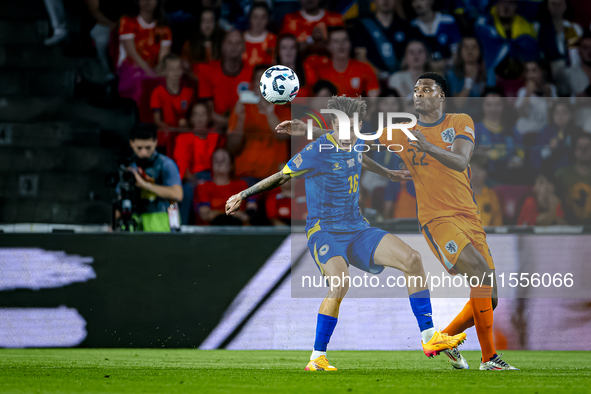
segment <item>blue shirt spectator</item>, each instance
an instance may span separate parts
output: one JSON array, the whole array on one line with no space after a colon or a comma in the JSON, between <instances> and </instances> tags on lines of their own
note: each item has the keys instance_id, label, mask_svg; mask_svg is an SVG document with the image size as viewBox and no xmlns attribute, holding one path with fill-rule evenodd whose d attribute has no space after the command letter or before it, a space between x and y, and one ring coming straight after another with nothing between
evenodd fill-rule
<instances>
[{"instance_id":1,"label":"blue shirt spectator","mask_svg":"<svg viewBox=\"0 0 591 394\"><path fill-rule=\"evenodd\" d=\"M391 1L377 1L375 4L375 12L366 17L359 18L352 20L350 24L351 38L357 60L362 61L368 60L377 72L379 79L385 79L388 75L400 70L406 44L410 27L407 22L397 16L395 9L395 2Z\"/></svg>"},{"instance_id":2,"label":"blue shirt spectator","mask_svg":"<svg viewBox=\"0 0 591 394\"><path fill-rule=\"evenodd\" d=\"M488 158L488 166L487 170L491 178L497 181L502 181L506 178L505 173L508 168L520 167L522 163L523 152L515 140L513 128L510 125L508 107L504 97L502 97L502 92L494 88L489 88L484 92L482 102L483 118L481 122L475 124L475 133L476 137L474 154L484 155Z\"/></svg>"},{"instance_id":3,"label":"blue shirt spectator","mask_svg":"<svg viewBox=\"0 0 591 394\"><path fill-rule=\"evenodd\" d=\"M437 62L443 60L450 59L457 50L461 37L459 28L453 16L434 11L433 6L434 0L413 0L412 5L417 17L410 22L414 37L425 42L431 52L432 62Z\"/></svg>"},{"instance_id":4,"label":"blue shirt spectator","mask_svg":"<svg viewBox=\"0 0 591 394\"><path fill-rule=\"evenodd\" d=\"M549 124L537 134L536 132L534 145L530 148L530 164L533 169L545 171L555 171L561 168L574 164L573 147L576 135L581 134L582 130L574 124L574 110L568 102L564 101L557 101L551 109L549 116Z\"/></svg>"},{"instance_id":5,"label":"blue shirt spectator","mask_svg":"<svg viewBox=\"0 0 591 394\"><path fill-rule=\"evenodd\" d=\"M518 0L499 0L496 6L491 9L490 15L479 18L475 26L475 33L481 42L487 73L487 86L496 86L496 74L505 79L517 79L521 74L523 62L537 60L539 53L536 32L533 25L517 13Z\"/></svg>"}]
</instances>

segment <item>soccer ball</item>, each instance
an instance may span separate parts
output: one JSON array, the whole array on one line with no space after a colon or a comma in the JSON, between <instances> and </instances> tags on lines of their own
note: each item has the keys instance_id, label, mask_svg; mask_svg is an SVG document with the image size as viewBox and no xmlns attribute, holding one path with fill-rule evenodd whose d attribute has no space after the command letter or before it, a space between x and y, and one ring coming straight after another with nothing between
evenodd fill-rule
<instances>
[{"instance_id":1,"label":"soccer ball","mask_svg":"<svg viewBox=\"0 0 591 394\"><path fill-rule=\"evenodd\" d=\"M260 90L263 97L270 103L282 105L292 101L298 93L299 89L299 80L295 72L287 66L277 65L269 68L262 74L260 81Z\"/></svg>"}]
</instances>

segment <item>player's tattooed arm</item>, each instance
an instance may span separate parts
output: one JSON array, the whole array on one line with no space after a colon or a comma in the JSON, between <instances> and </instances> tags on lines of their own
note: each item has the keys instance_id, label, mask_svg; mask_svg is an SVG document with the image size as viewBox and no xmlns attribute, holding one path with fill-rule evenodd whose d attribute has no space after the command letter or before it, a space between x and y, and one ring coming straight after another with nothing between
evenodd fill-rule
<instances>
[{"instance_id":1,"label":"player's tattooed arm","mask_svg":"<svg viewBox=\"0 0 591 394\"><path fill-rule=\"evenodd\" d=\"M473 149L474 146L472 142L465 139L456 139L453 143L450 150L443 149L427 141L424 135L419 131L410 131L418 139L415 141L410 141L409 145L415 148L420 152L425 152L437 160L445 166L459 172L463 172L469 164Z\"/></svg>"},{"instance_id":2,"label":"player's tattooed arm","mask_svg":"<svg viewBox=\"0 0 591 394\"><path fill-rule=\"evenodd\" d=\"M239 210L242 202L243 201L254 195L273 189L282 185L291 179L291 175L285 174L281 171L280 171L275 174L268 177L262 180L251 187L229 198L226 204L225 210L227 215L233 214Z\"/></svg>"},{"instance_id":3,"label":"player's tattooed arm","mask_svg":"<svg viewBox=\"0 0 591 394\"><path fill-rule=\"evenodd\" d=\"M400 182L405 181L413 179L412 178L408 170L390 170L382 166L366 155L364 153L364 156L362 164L362 168L367 171L373 172L381 176L383 176L395 182Z\"/></svg>"},{"instance_id":4,"label":"player's tattooed arm","mask_svg":"<svg viewBox=\"0 0 591 394\"><path fill-rule=\"evenodd\" d=\"M282 134L288 134L294 136L305 136L307 131L307 127L305 123L297 118L292 120L287 120L280 123L275 128L277 133ZM330 131L332 130L326 130L313 126L313 138L316 139Z\"/></svg>"}]
</instances>

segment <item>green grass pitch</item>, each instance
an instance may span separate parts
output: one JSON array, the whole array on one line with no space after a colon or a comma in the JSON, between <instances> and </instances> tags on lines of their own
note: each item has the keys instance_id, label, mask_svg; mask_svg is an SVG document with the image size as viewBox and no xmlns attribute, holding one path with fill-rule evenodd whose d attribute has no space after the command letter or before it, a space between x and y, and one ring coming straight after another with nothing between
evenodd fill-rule
<instances>
[{"instance_id":1,"label":"green grass pitch","mask_svg":"<svg viewBox=\"0 0 591 394\"><path fill-rule=\"evenodd\" d=\"M464 352L472 370L452 371L443 355L430 360L418 351L329 351L329 360L340 370L336 372L307 372L303 370L310 353L306 351L221 351L138 349L30 349L24 350L2 349L0 353L0 393L247 393L419 393L423 392L470 393L562 393L591 393L591 352L507 351L503 357L513 365L520 367L522 371L478 371L480 352Z\"/></svg>"}]
</instances>

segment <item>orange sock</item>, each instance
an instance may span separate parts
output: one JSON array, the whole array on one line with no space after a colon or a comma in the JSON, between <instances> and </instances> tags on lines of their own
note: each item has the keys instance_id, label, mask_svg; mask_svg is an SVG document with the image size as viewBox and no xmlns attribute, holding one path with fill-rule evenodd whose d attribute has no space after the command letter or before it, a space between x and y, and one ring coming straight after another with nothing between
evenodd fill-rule
<instances>
[{"instance_id":1,"label":"orange sock","mask_svg":"<svg viewBox=\"0 0 591 394\"><path fill-rule=\"evenodd\" d=\"M452 336L456 335L463 332L474 325L473 312L472 307L471 300L469 300L463 309L454 319L442 332Z\"/></svg>"},{"instance_id":2,"label":"orange sock","mask_svg":"<svg viewBox=\"0 0 591 394\"><path fill-rule=\"evenodd\" d=\"M470 295L473 312L474 321L482 353L482 362L488 362L496 353L493 341L493 319L492 296L492 286L487 286L483 285L478 287L472 287Z\"/></svg>"}]
</instances>

